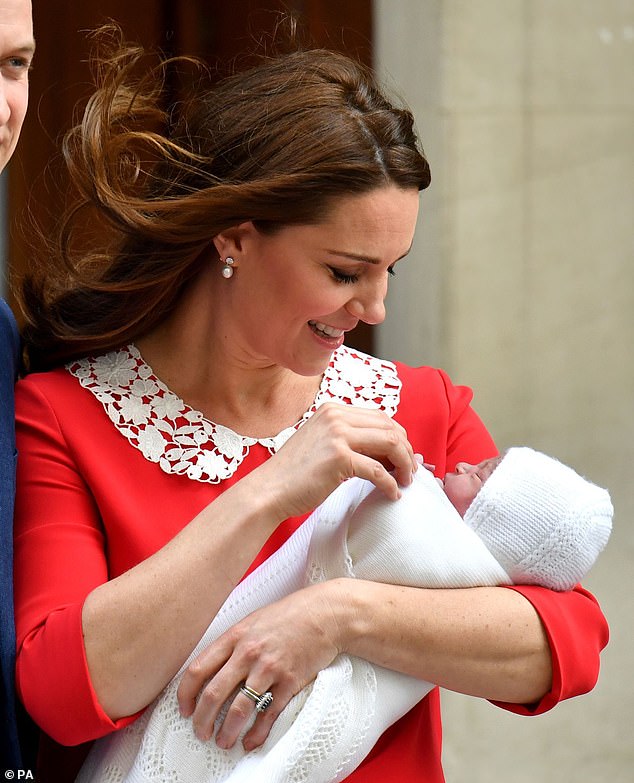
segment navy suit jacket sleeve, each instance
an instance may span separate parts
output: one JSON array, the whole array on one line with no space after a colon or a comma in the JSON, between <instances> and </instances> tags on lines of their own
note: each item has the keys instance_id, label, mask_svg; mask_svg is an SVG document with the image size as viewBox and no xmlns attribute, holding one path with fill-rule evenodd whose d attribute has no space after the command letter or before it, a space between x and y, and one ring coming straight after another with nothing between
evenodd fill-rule
<instances>
[{"instance_id":1,"label":"navy suit jacket sleeve","mask_svg":"<svg viewBox=\"0 0 634 783\"><path fill-rule=\"evenodd\" d=\"M21 763L16 724L14 675L15 657L15 631L13 611L13 514L15 490L15 471L16 465L14 403L14 387L17 369L19 344L17 325L10 309L4 300L0 299L0 659L1 666L0 693L0 757L3 767L17 769Z\"/></svg>"}]
</instances>

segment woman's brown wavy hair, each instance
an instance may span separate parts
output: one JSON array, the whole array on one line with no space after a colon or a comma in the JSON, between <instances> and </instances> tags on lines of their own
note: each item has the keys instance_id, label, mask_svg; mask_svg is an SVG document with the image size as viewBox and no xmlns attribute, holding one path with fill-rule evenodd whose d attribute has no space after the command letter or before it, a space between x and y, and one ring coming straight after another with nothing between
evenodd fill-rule
<instances>
[{"instance_id":1,"label":"woman's brown wavy hair","mask_svg":"<svg viewBox=\"0 0 634 783\"><path fill-rule=\"evenodd\" d=\"M226 228L250 220L261 230L271 232L285 225L318 222L336 197L364 193L386 184L422 190L430 183L430 170L416 136L411 112L390 103L367 68L341 54L317 48L262 59L259 65L227 77L214 85L205 77L205 66L185 57L149 67L142 48L125 43L117 26L111 25L97 31L93 69L95 88L79 123L65 135L62 152L77 198L64 214L41 259L21 282L21 300L24 316L25 363L28 371L47 369L77 357L107 350L132 341L155 326L171 312L185 286L213 250L212 238ZM197 71L186 96L166 106L166 74L192 67Z\"/></svg>"}]
</instances>

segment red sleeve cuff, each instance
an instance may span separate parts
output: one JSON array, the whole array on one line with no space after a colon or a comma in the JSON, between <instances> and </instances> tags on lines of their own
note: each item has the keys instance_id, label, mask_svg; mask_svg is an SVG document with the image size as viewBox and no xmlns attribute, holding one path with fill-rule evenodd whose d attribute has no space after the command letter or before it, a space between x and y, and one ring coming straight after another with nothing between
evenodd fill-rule
<instances>
[{"instance_id":1,"label":"red sleeve cuff","mask_svg":"<svg viewBox=\"0 0 634 783\"><path fill-rule=\"evenodd\" d=\"M45 733L62 745L75 745L98 738L128 725L134 721L140 713L113 721L106 715L98 701L91 682L84 649L82 627L82 606L72 605L57 610L50 615L45 622L26 637L18 652L16 672L18 692L29 714Z\"/></svg>"},{"instance_id":2,"label":"red sleeve cuff","mask_svg":"<svg viewBox=\"0 0 634 783\"><path fill-rule=\"evenodd\" d=\"M544 626L550 647L552 662L552 687L539 702L531 705L520 705L501 702L492 702L504 709L522 715L537 715L548 711L561 701L589 692L596 685L600 667L600 653L608 643L609 635L608 625L595 598L579 585L573 591L557 592L534 586L508 586L524 596L536 610Z\"/></svg>"}]
</instances>

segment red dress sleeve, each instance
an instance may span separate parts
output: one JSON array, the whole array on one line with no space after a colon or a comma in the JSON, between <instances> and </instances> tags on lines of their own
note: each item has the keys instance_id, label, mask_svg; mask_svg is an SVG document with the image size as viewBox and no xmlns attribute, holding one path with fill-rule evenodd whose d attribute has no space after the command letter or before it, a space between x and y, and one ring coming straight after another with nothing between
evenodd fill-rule
<instances>
[{"instance_id":1,"label":"red dress sleeve","mask_svg":"<svg viewBox=\"0 0 634 783\"><path fill-rule=\"evenodd\" d=\"M84 650L81 615L84 599L96 586L108 579L104 535L94 502L75 466L54 412L39 389L27 379L19 383L16 390L17 434L19 452L15 520L15 594L17 650L16 678L19 695L32 718L48 735L62 744L73 745L104 735L133 721L137 715L113 723L101 708L91 684Z\"/></svg>"},{"instance_id":2,"label":"red dress sleeve","mask_svg":"<svg viewBox=\"0 0 634 783\"><path fill-rule=\"evenodd\" d=\"M530 705L518 705L500 702L492 702L507 710L523 715L536 715L544 713L563 700L587 693L593 689L598 679L600 667L600 653L608 643L609 633L607 622L595 597L581 586L566 592L555 592L538 586L512 586L508 588L521 593L535 608L547 633L552 659L552 683L550 691L537 703Z\"/></svg>"}]
</instances>

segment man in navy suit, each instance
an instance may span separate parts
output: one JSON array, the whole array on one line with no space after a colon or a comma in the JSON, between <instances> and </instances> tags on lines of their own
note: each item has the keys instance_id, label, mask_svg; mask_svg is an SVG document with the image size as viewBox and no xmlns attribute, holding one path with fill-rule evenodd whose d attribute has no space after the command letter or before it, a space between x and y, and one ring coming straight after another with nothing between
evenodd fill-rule
<instances>
[{"instance_id":1,"label":"man in navy suit","mask_svg":"<svg viewBox=\"0 0 634 783\"><path fill-rule=\"evenodd\" d=\"M13 770L22 768L23 761L18 739L14 680L15 632L13 613L12 538L16 458L14 416L14 386L17 368L19 345L17 327L12 312L6 303L0 299L0 664L0 769ZM35 47L33 35L31 0L0 0L0 170L4 169L16 146L28 104L28 74Z\"/></svg>"}]
</instances>

